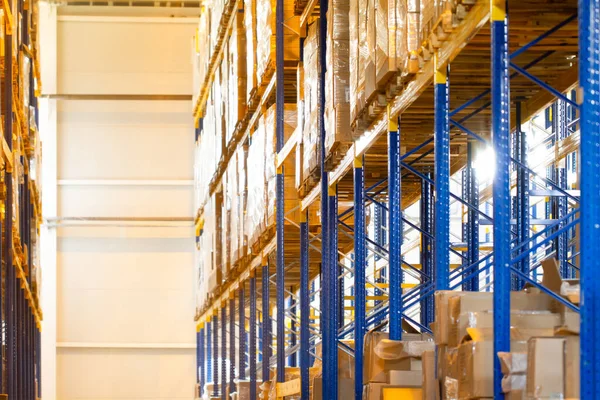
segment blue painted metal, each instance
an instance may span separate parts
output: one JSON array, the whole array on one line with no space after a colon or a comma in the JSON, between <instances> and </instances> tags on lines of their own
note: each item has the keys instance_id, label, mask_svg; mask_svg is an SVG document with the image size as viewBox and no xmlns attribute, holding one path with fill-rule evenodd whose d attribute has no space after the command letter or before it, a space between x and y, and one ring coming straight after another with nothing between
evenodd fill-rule
<instances>
[{"instance_id":1,"label":"blue painted metal","mask_svg":"<svg viewBox=\"0 0 600 400\"><path fill-rule=\"evenodd\" d=\"M227 306L225 302L221 306L221 377L220 381L221 399L226 400L227 394L227 333Z\"/></svg>"},{"instance_id":2,"label":"blue painted metal","mask_svg":"<svg viewBox=\"0 0 600 400\"><path fill-rule=\"evenodd\" d=\"M510 118L509 60L508 51L508 17L506 13L507 5L504 0L491 0L492 8L491 35L491 59L492 69L491 74L492 96L492 135L494 148L496 156L496 168L493 186L494 222L493 234L494 251L494 353L510 351L510 283L511 279L510 260L510 152L509 128ZM494 398L503 400L504 396L501 384L502 378L501 366L498 357L494 357Z\"/></svg>"},{"instance_id":3,"label":"blue painted metal","mask_svg":"<svg viewBox=\"0 0 600 400\"><path fill-rule=\"evenodd\" d=\"M247 348L246 341L246 331L245 324L246 320L245 313L245 289L243 281L239 290L238 314L238 329L239 327L238 338L239 343L238 352L238 362L239 366L238 371L238 380L246 380L246 368L247 364L246 355Z\"/></svg>"},{"instance_id":4,"label":"blue painted metal","mask_svg":"<svg viewBox=\"0 0 600 400\"><path fill-rule=\"evenodd\" d=\"M557 237L556 250L557 261L559 261L561 276L565 278L575 278L574 270L567 264L568 238L569 231ZM555 125L556 139L558 141L564 140L568 135L567 122L567 106L565 102L558 100L555 105L556 112L554 121ZM555 171L556 180L561 189L566 190L567 188L566 159L556 166ZM567 200L564 196L553 198L556 210L556 218L560 218L567 214L568 205Z\"/></svg>"},{"instance_id":5,"label":"blue painted metal","mask_svg":"<svg viewBox=\"0 0 600 400\"><path fill-rule=\"evenodd\" d=\"M367 232L366 228L364 190L364 180L363 159L361 158L354 161L354 206L355 210L354 221L355 225L354 244L354 268L355 326L354 332L355 344L355 400L362 400L363 392L364 335L366 330L365 322L366 318L366 239Z\"/></svg>"},{"instance_id":6,"label":"blue painted metal","mask_svg":"<svg viewBox=\"0 0 600 400\"><path fill-rule=\"evenodd\" d=\"M338 223L337 212L338 208L337 191L337 187L329 189L328 203L328 228L329 236L328 245L329 261L328 266L329 270L328 275L329 281L324 284L328 284L328 304L326 307L330 311L328 324L328 328L331 332L323 346L328 348L328 352L327 356L329 369L328 374L330 380L323 382L328 382L330 399L338 399L338 342L337 335L341 317L339 313L340 290L338 258Z\"/></svg>"},{"instance_id":7,"label":"blue painted metal","mask_svg":"<svg viewBox=\"0 0 600 400\"><path fill-rule=\"evenodd\" d=\"M558 98L566 102L572 106L578 108L579 106L578 104L570 99L562 93L547 84L543 81L531 74L529 72L517 65L510 61L510 66L514 69L520 74L532 81Z\"/></svg>"},{"instance_id":8,"label":"blue painted metal","mask_svg":"<svg viewBox=\"0 0 600 400\"><path fill-rule=\"evenodd\" d=\"M450 178L450 143L448 106L449 102L448 75L448 67L436 66L443 69L437 71L434 86L435 108L434 112L435 166L435 233L436 237L435 250L435 278L436 290L447 290L449 286L449 270L450 224L450 190L449 186Z\"/></svg>"},{"instance_id":9,"label":"blue painted metal","mask_svg":"<svg viewBox=\"0 0 600 400\"><path fill-rule=\"evenodd\" d=\"M213 338L211 327L212 329L212 324L210 318L206 323L206 383L213 383L213 368L212 341L212 336Z\"/></svg>"},{"instance_id":10,"label":"blue painted metal","mask_svg":"<svg viewBox=\"0 0 600 400\"><path fill-rule=\"evenodd\" d=\"M434 212L433 207L434 202L433 195L433 189L431 185L425 181L421 181L421 191L420 220L422 233L421 238L421 260L422 270L428 282L432 282L434 277L434 255L433 253L434 239L432 235L433 229L433 216ZM434 319L434 303L432 297L428 297L423 300L421 307L421 320L427 327ZM426 173L430 179L432 173Z\"/></svg>"},{"instance_id":11,"label":"blue painted metal","mask_svg":"<svg viewBox=\"0 0 600 400\"><path fill-rule=\"evenodd\" d=\"M581 393L582 399L591 399L596 397L600 391L600 319L598 315L600 308L600 249L597 242L600 232L600 181L598 177L598 166L600 166L600 153L597 148L600 138L599 124L600 106L600 0L579 0L579 79L583 100L580 111L581 142L580 146L581 168L581 216L582 220L580 230L581 243L580 247L581 283L582 306L581 311Z\"/></svg>"},{"instance_id":12,"label":"blue painted metal","mask_svg":"<svg viewBox=\"0 0 600 400\"><path fill-rule=\"evenodd\" d=\"M216 312L212 319L213 325L213 379L213 397L220 397L219 388L219 378L220 380L219 371L219 349L218 345L219 323L219 318Z\"/></svg>"},{"instance_id":13,"label":"blue painted metal","mask_svg":"<svg viewBox=\"0 0 600 400\"><path fill-rule=\"evenodd\" d=\"M265 262L262 268L262 327L262 378L263 382L270 382L270 364L272 352L271 350L272 342L272 321L270 315L270 283L269 285L270 275L268 262Z\"/></svg>"},{"instance_id":14,"label":"blue painted metal","mask_svg":"<svg viewBox=\"0 0 600 400\"><path fill-rule=\"evenodd\" d=\"M229 393L233 393L236 392L235 376L236 364L236 352L235 329L235 297L231 297L229 304L229 359L230 363L229 376Z\"/></svg>"},{"instance_id":15,"label":"blue painted metal","mask_svg":"<svg viewBox=\"0 0 600 400\"><path fill-rule=\"evenodd\" d=\"M257 294L256 287L256 277L252 276L249 280L249 310L250 314L249 319L249 352L248 356L249 360L250 392L250 400L257 400L257 326L258 322L257 317L257 303L256 298Z\"/></svg>"},{"instance_id":16,"label":"blue painted metal","mask_svg":"<svg viewBox=\"0 0 600 400\"><path fill-rule=\"evenodd\" d=\"M308 232L307 211L303 215L304 221L300 223L300 361L301 383L301 400L308 400L310 397L310 384L309 379L310 357L310 307L309 284L309 239Z\"/></svg>"},{"instance_id":17,"label":"blue painted metal","mask_svg":"<svg viewBox=\"0 0 600 400\"><path fill-rule=\"evenodd\" d=\"M390 339L395 340L402 340L402 290L401 286L402 282L402 262L401 249L403 233L402 231L401 186L400 136L399 127L399 123L393 119L388 110L388 182L389 186L388 190L389 220L389 258L388 262L389 272L389 327Z\"/></svg>"},{"instance_id":18,"label":"blue painted metal","mask_svg":"<svg viewBox=\"0 0 600 400\"><path fill-rule=\"evenodd\" d=\"M297 343L297 334L296 336L297 324L296 325L297 312L296 301L291 295L288 299L288 309L293 318L290 318L290 340L289 347L294 348ZM288 356L287 365L290 367L297 367L298 362L297 361L298 352L294 352ZM289 292L293 293L294 288L290 287Z\"/></svg>"},{"instance_id":19,"label":"blue painted metal","mask_svg":"<svg viewBox=\"0 0 600 400\"><path fill-rule=\"evenodd\" d=\"M529 173L524 169L517 166L516 170L517 176L516 203L517 244L518 245L522 244L527 241L530 235L530 204L529 200L530 196L530 192ZM515 133L516 151L515 158L522 164L528 166L527 156L528 154L527 133L522 130L521 121L522 121L521 108L521 102L516 102L516 128ZM525 282L516 275L514 275L512 281L512 290L521 290ZM516 267L523 272L529 269L530 258L527 255Z\"/></svg>"},{"instance_id":20,"label":"blue painted metal","mask_svg":"<svg viewBox=\"0 0 600 400\"><path fill-rule=\"evenodd\" d=\"M205 347L204 338L204 327L201 327L197 333L197 362L196 366L197 372L197 382L199 385L200 391L200 396L202 396L204 384L205 367L204 352L204 345Z\"/></svg>"},{"instance_id":21,"label":"blue painted metal","mask_svg":"<svg viewBox=\"0 0 600 400\"><path fill-rule=\"evenodd\" d=\"M463 198L473 206L467 210L467 220L464 229L464 240L467 246L465 265L467 267L472 264L477 262L479 258L479 217L475 211L479 208L479 186L476 174L476 170L473 165L474 151L475 143L470 139L467 144L467 164L463 172ZM463 290L472 291L479 291L479 274L474 274L472 278L464 281L463 286Z\"/></svg>"}]
</instances>

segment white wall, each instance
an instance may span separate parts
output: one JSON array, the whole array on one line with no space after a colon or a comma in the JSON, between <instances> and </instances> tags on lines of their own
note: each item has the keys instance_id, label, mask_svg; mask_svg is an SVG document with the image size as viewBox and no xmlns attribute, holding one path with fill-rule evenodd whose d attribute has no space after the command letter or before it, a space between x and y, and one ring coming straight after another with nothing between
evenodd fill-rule
<instances>
[{"instance_id":1,"label":"white wall","mask_svg":"<svg viewBox=\"0 0 600 400\"><path fill-rule=\"evenodd\" d=\"M54 352L55 362L43 363L43 398L64 400L103 399L192 399L195 379L195 343L193 284L192 178L193 134L190 101L132 101L48 100L45 107L56 109L55 120L48 118L45 129L56 134L45 136L50 145L55 141L57 160L47 168L55 178L44 176L45 186L55 190L55 208L44 209L48 234L42 266L56 264L56 269L48 273L48 287L44 286L44 306L56 305L55 321L45 319L44 328L45 352ZM193 20L159 18L59 16L56 20L56 90L47 94L191 94L190 42L196 28ZM97 217L122 219L117 222L68 222L54 229L56 217ZM129 218L149 219L141 228ZM184 219L188 221L163 222L167 218ZM56 232L56 244L53 250L52 232Z\"/></svg>"}]
</instances>

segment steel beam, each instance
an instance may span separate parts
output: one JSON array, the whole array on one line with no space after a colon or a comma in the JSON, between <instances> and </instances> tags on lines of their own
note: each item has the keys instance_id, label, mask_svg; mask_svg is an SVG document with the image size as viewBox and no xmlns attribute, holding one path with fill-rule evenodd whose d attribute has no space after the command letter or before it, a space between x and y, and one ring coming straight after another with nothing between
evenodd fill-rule
<instances>
[{"instance_id":1,"label":"steel beam","mask_svg":"<svg viewBox=\"0 0 600 400\"><path fill-rule=\"evenodd\" d=\"M434 264L433 249L434 243L433 236L428 236L433 234L433 217L434 213L433 206L434 201L433 196L433 188L427 181L421 180L421 193L420 216L421 228L423 232L421 235L421 263L423 272L430 282L434 280ZM424 299L421 306L421 320L424 325L428 326L434 319L434 305L433 298L430 296ZM431 173L426 173L427 177L431 179ZM423 277L422 281L426 280Z\"/></svg>"},{"instance_id":2,"label":"steel beam","mask_svg":"<svg viewBox=\"0 0 600 400\"><path fill-rule=\"evenodd\" d=\"M262 382L270 382L270 359L272 354L271 350L272 342L272 321L270 315L270 286L269 282L270 278L269 266L268 262L265 262L262 268L262 316L263 320L262 329L262 351L263 355L262 360Z\"/></svg>"},{"instance_id":3,"label":"steel beam","mask_svg":"<svg viewBox=\"0 0 600 400\"><path fill-rule=\"evenodd\" d=\"M309 380L310 358L310 307L309 284L309 242L308 229L307 212L303 211L301 216L300 229L300 362L301 384L301 400L310 400L310 384Z\"/></svg>"},{"instance_id":4,"label":"steel beam","mask_svg":"<svg viewBox=\"0 0 600 400\"><path fill-rule=\"evenodd\" d=\"M198 347L197 351L198 359L197 365L198 371L198 377L199 391L200 397L202 397L205 383L206 370L205 355L205 324L203 321L200 325L198 336Z\"/></svg>"},{"instance_id":5,"label":"steel beam","mask_svg":"<svg viewBox=\"0 0 600 400\"><path fill-rule=\"evenodd\" d=\"M354 207L355 211L354 218L354 266L355 326L354 334L355 342L355 400L362 400L363 396L363 383L364 337L366 329L366 239L367 232L366 227L364 189L364 180L363 157L357 157L354 162Z\"/></svg>"},{"instance_id":6,"label":"steel beam","mask_svg":"<svg viewBox=\"0 0 600 400\"><path fill-rule=\"evenodd\" d=\"M217 312L213 317L213 385L213 397L220 397L219 388L219 350L218 343L219 323L219 318Z\"/></svg>"},{"instance_id":7,"label":"steel beam","mask_svg":"<svg viewBox=\"0 0 600 400\"><path fill-rule=\"evenodd\" d=\"M239 291L239 297L238 310L239 314L238 318L239 322L238 325L239 331L238 336L239 336L238 340L239 344L238 351L238 379L241 381L246 379L246 350L247 352L246 343L246 330L245 325L246 321L245 310L245 291L244 282L242 282Z\"/></svg>"},{"instance_id":8,"label":"steel beam","mask_svg":"<svg viewBox=\"0 0 600 400\"><path fill-rule=\"evenodd\" d=\"M229 306L229 359L230 363L229 374L229 394L236 392L236 386L234 381L235 377L236 363L236 352L235 329L235 298L233 295L230 299Z\"/></svg>"},{"instance_id":9,"label":"steel beam","mask_svg":"<svg viewBox=\"0 0 600 400\"><path fill-rule=\"evenodd\" d=\"M257 297L256 288L256 276L251 276L249 280L249 307L250 311L249 322L249 364L250 386L250 400L257 400L257 324L257 308L256 295Z\"/></svg>"},{"instance_id":10,"label":"steel beam","mask_svg":"<svg viewBox=\"0 0 600 400\"><path fill-rule=\"evenodd\" d=\"M530 194L530 180L528 171L516 165L517 176L516 203L516 213L517 245L523 244L529 239L530 233ZM528 165L528 156L527 133L523 131L521 124L522 122L522 115L521 102L516 102L516 123L515 140L516 144L515 148L516 158L520 163L526 166ZM529 271L530 258L528 254L523 260L518 263L515 267L523 272ZM525 282L517 276L513 276L511 280L513 290L521 290ZM528 244L523 251L528 251Z\"/></svg>"},{"instance_id":11,"label":"steel beam","mask_svg":"<svg viewBox=\"0 0 600 400\"><path fill-rule=\"evenodd\" d=\"M449 255L450 241L450 143L449 120L449 94L448 73L449 67L445 65L437 65L437 54L435 64L436 70L434 77L434 101L435 105L434 116L435 123L434 128L435 150L434 148L435 170L435 234L436 238L435 249L435 290L445 290L449 288L450 259Z\"/></svg>"},{"instance_id":12,"label":"steel beam","mask_svg":"<svg viewBox=\"0 0 600 400\"><path fill-rule=\"evenodd\" d=\"M213 383L213 365L212 342L212 327L211 318L209 317L206 323L206 383Z\"/></svg>"},{"instance_id":13,"label":"steel beam","mask_svg":"<svg viewBox=\"0 0 600 400\"><path fill-rule=\"evenodd\" d=\"M510 351L510 291L511 287L510 252L510 144L509 136L510 132L510 98L509 75L508 34L508 20L506 0L491 0L491 67L492 135L496 161L496 168L493 186L493 208L494 225L493 229L494 253L494 353ZM502 375L499 357L494 357L494 398L503 400L504 396L501 383Z\"/></svg>"},{"instance_id":14,"label":"steel beam","mask_svg":"<svg viewBox=\"0 0 600 400\"><path fill-rule=\"evenodd\" d=\"M220 388L221 390L221 399L226 400L227 394L227 385L228 387L227 378L227 317L227 305L225 301L221 306L221 378L220 382L221 384Z\"/></svg>"},{"instance_id":15,"label":"steel beam","mask_svg":"<svg viewBox=\"0 0 600 400\"><path fill-rule=\"evenodd\" d=\"M340 322L339 308L340 292L338 258L338 210L337 185L333 187L329 187L328 196L328 231L329 235L327 251L329 260L327 266L329 270L327 274L328 279L325 283L328 288L328 296L326 300L326 308L329 312L327 317L328 321L327 325L328 335L323 345L324 348L327 347L327 375L330 380L324 380L327 384L330 398L334 399L338 398L338 330Z\"/></svg>"},{"instance_id":16,"label":"steel beam","mask_svg":"<svg viewBox=\"0 0 600 400\"><path fill-rule=\"evenodd\" d=\"M599 120L600 110L600 0L579 0L579 75L582 99L580 114L581 142L580 146L581 158L581 225L580 230L581 294L583 301L581 307L581 399L595 399L600 391L600 319L597 314L600 310L600 248L597 243L600 232L600 180L598 178L598 165L600 165L600 152L597 147L600 142Z\"/></svg>"}]
</instances>

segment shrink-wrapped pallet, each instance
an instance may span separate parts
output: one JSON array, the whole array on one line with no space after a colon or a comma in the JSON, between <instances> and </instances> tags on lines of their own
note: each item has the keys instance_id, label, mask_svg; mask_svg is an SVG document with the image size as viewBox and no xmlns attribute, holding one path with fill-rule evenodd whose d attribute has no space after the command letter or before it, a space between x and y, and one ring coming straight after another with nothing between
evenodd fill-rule
<instances>
[{"instance_id":1,"label":"shrink-wrapped pallet","mask_svg":"<svg viewBox=\"0 0 600 400\"><path fill-rule=\"evenodd\" d=\"M252 178L247 180L247 197L245 227L245 233L248 239L248 245L250 246L256 241L259 234L265 229L266 205L265 156L264 158L265 142L264 126L259 122L257 129L251 134L247 157L247 168L251 173Z\"/></svg>"},{"instance_id":2,"label":"shrink-wrapped pallet","mask_svg":"<svg viewBox=\"0 0 600 400\"><path fill-rule=\"evenodd\" d=\"M276 31L276 0L256 0L256 16L257 36L256 51L257 73L258 85L267 84L271 73L274 72L275 67ZM285 2L283 11L284 15L284 52L283 56L285 61L298 61L300 57L300 37L299 16L294 15L294 7L293 2Z\"/></svg>"},{"instance_id":3,"label":"shrink-wrapped pallet","mask_svg":"<svg viewBox=\"0 0 600 400\"><path fill-rule=\"evenodd\" d=\"M256 71L257 67L256 52L257 40L256 23L257 25L256 14L256 0L244 0L244 24L246 49L245 53L246 67L246 77L247 81L246 92L246 100L249 101L257 86L257 75Z\"/></svg>"},{"instance_id":4,"label":"shrink-wrapped pallet","mask_svg":"<svg viewBox=\"0 0 600 400\"><path fill-rule=\"evenodd\" d=\"M319 114L318 103L319 98L318 89L319 76L318 71L318 62L319 22L317 21L308 26L308 34L304 42L304 90L302 143L303 154L302 159L302 173L304 180L316 174L317 170L319 157L320 134L319 130L318 119Z\"/></svg>"},{"instance_id":5,"label":"shrink-wrapped pallet","mask_svg":"<svg viewBox=\"0 0 600 400\"><path fill-rule=\"evenodd\" d=\"M246 60L244 55L246 50L244 26L243 25L243 13L237 11L234 15L235 20L233 24L232 33L229 40L227 57L228 71L228 109L227 132L228 138L232 138L239 123L243 118L246 110Z\"/></svg>"},{"instance_id":6,"label":"shrink-wrapped pallet","mask_svg":"<svg viewBox=\"0 0 600 400\"><path fill-rule=\"evenodd\" d=\"M349 2L341 0L330 0L328 12L328 28L326 54L326 65L328 66L325 77L325 127L326 131L325 146L328 156L337 151L340 146L346 146L354 139L350 127L350 114L349 91L350 78L349 61L350 44L349 37Z\"/></svg>"},{"instance_id":7,"label":"shrink-wrapped pallet","mask_svg":"<svg viewBox=\"0 0 600 400\"><path fill-rule=\"evenodd\" d=\"M235 259L238 260L245 256L247 253L248 240L245 228L246 224L246 213L248 194L248 170L247 159L248 147L244 146L239 148L237 152L238 158L238 190L240 203L239 206L240 223L238 227L239 231L239 245L238 254Z\"/></svg>"}]
</instances>

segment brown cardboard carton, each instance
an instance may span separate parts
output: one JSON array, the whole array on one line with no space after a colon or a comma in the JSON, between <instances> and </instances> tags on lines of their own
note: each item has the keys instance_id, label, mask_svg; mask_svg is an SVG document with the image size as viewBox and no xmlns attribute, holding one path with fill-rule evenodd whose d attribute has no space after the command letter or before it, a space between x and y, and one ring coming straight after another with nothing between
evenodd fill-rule
<instances>
[{"instance_id":1,"label":"brown cardboard carton","mask_svg":"<svg viewBox=\"0 0 600 400\"><path fill-rule=\"evenodd\" d=\"M580 399L580 336L570 335L572 336L566 336L565 361L565 399Z\"/></svg>"},{"instance_id":2,"label":"brown cardboard carton","mask_svg":"<svg viewBox=\"0 0 600 400\"><path fill-rule=\"evenodd\" d=\"M521 311L511 310L511 340L525 341L534 336L552 336L555 328L560 324L560 315L546 311ZM484 311L482 312L469 312L461 314L452 328L449 334L449 342L454 343L458 343L468 335L476 341L493 340L493 312Z\"/></svg>"},{"instance_id":3,"label":"brown cardboard carton","mask_svg":"<svg viewBox=\"0 0 600 400\"><path fill-rule=\"evenodd\" d=\"M458 370L459 374L458 381L458 397L467 399L471 398L488 397L493 396L493 370L492 366L493 358L493 342L488 341L478 342L471 341L461 344L458 350Z\"/></svg>"},{"instance_id":4,"label":"brown cardboard carton","mask_svg":"<svg viewBox=\"0 0 600 400\"><path fill-rule=\"evenodd\" d=\"M450 291L437 291L434 296L435 298L435 318L434 341L438 345L448 344L448 302L451 297L464 295L462 292Z\"/></svg>"},{"instance_id":5,"label":"brown cardboard carton","mask_svg":"<svg viewBox=\"0 0 600 400\"><path fill-rule=\"evenodd\" d=\"M375 350L382 341L388 340L389 334L385 332L371 331L365 335L364 366L364 383L376 382L381 383L388 382L389 376L388 371L395 370L410 370L415 368L415 361L411 359L411 356L406 354L402 355L402 349L398 350L400 353L387 356L380 351L379 354ZM423 335L419 334L403 334L403 342L417 341L422 342ZM379 355L385 355L386 360Z\"/></svg>"},{"instance_id":6,"label":"brown cardboard carton","mask_svg":"<svg viewBox=\"0 0 600 400\"><path fill-rule=\"evenodd\" d=\"M422 387L423 379L423 374L421 370L411 371L403 371L393 370L389 372L389 382L391 385L405 387Z\"/></svg>"},{"instance_id":7,"label":"brown cardboard carton","mask_svg":"<svg viewBox=\"0 0 600 400\"><path fill-rule=\"evenodd\" d=\"M422 356L422 371L423 393L423 400L439 400L439 384L436 378L435 367L436 369L435 360L435 351L425 351Z\"/></svg>"},{"instance_id":8,"label":"brown cardboard carton","mask_svg":"<svg viewBox=\"0 0 600 400\"><path fill-rule=\"evenodd\" d=\"M563 398L565 385L565 359L566 339L563 337L537 337L529 340L526 394L528 398Z\"/></svg>"},{"instance_id":9,"label":"brown cardboard carton","mask_svg":"<svg viewBox=\"0 0 600 400\"><path fill-rule=\"evenodd\" d=\"M354 398L354 379L340 378L338 382L338 399L341 400L351 399ZM323 385L322 376L318 376L313 379L313 388L311 392L313 400L323 400L322 391Z\"/></svg>"},{"instance_id":10,"label":"brown cardboard carton","mask_svg":"<svg viewBox=\"0 0 600 400\"><path fill-rule=\"evenodd\" d=\"M355 372L355 367L354 357L349 355L348 353L338 348L338 379L350 379L354 380ZM322 351L321 343L317 344L315 350L316 354L320 359ZM350 348L354 349L354 340L345 340L341 341ZM316 359L313 367L321 368L321 361L318 359Z\"/></svg>"}]
</instances>

